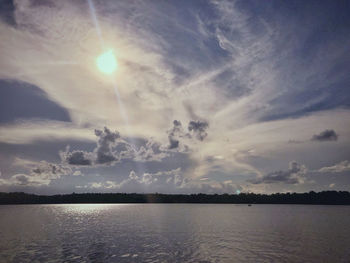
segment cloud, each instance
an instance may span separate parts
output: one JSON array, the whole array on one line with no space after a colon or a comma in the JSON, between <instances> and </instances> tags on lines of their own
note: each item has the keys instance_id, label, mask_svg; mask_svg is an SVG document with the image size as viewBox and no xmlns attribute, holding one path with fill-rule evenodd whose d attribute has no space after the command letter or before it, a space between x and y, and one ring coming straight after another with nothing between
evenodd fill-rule
<instances>
[{"instance_id":1,"label":"cloud","mask_svg":"<svg viewBox=\"0 0 350 263\"><path fill-rule=\"evenodd\" d=\"M300 140L289 139L291 140L288 140L288 143L291 144L300 144L304 142Z\"/></svg>"},{"instance_id":2,"label":"cloud","mask_svg":"<svg viewBox=\"0 0 350 263\"><path fill-rule=\"evenodd\" d=\"M47 93L42 90L38 87L29 83L14 80L0 79L0 123L7 123L16 121L19 119L44 119L55 120L65 122L71 122L70 116L67 110L48 98Z\"/></svg>"},{"instance_id":3,"label":"cloud","mask_svg":"<svg viewBox=\"0 0 350 263\"><path fill-rule=\"evenodd\" d=\"M177 149L180 145L180 143L179 138L184 136L184 133L181 122L177 120L174 120L173 123L173 127L172 129L168 131L168 136L169 144L168 148L171 149Z\"/></svg>"},{"instance_id":4,"label":"cloud","mask_svg":"<svg viewBox=\"0 0 350 263\"><path fill-rule=\"evenodd\" d=\"M338 136L334 130L325 130L319 134L313 135L314 136L310 139L313 141L317 141L321 142L328 141L337 141L338 137Z\"/></svg>"},{"instance_id":5,"label":"cloud","mask_svg":"<svg viewBox=\"0 0 350 263\"><path fill-rule=\"evenodd\" d=\"M276 183L293 184L303 184L305 181L305 175L307 171L306 167L303 165L301 165L294 161L293 161L289 163L289 167L288 170L284 171L279 171L273 172L257 178L249 180L248 181L253 184L272 184Z\"/></svg>"},{"instance_id":6,"label":"cloud","mask_svg":"<svg viewBox=\"0 0 350 263\"><path fill-rule=\"evenodd\" d=\"M66 164L75 165L80 165L84 166L91 165L93 161L92 158L92 154L87 152L78 150L70 152L69 153L69 148L68 146L65 152L60 152L61 159L66 161L68 163Z\"/></svg>"},{"instance_id":7,"label":"cloud","mask_svg":"<svg viewBox=\"0 0 350 263\"><path fill-rule=\"evenodd\" d=\"M164 158L169 156L168 152L164 150L164 148L161 144L157 142L152 139L150 139L146 142L145 146L141 146L139 150L136 153L134 160L137 161L145 162L152 161L156 161L160 162Z\"/></svg>"},{"instance_id":8,"label":"cloud","mask_svg":"<svg viewBox=\"0 0 350 263\"><path fill-rule=\"evenodd\" d=\"M120 140L120 135L118 131L113 132L105 126L103 130L95 129L95 134L97 137L96 148L92 152L88 152L80 150L76 150L70 151L70 147L68 146L65 151L60 152L60 156L63 162L72 165L82 165L86 166L95 165L110 165L119 161L120 161L120 153L114 149L119 145L123 145L126 143Z\"/></svg>"},{"instance_id":9,"label":"cloud","mask_svg":"<svg viewBox=\"0 0 350 263\"><path fill-rule=\"evenodd\" d=\"M122 138L118 131L113 132L105 126L103 130L96 129L95 134L97 137L96 148L91 152L76 150L70 151L70 147L68 146L65 151L59 153L62 161L67 164L74 165L90 166L97 165L112 165L123 160L127 159L142 162L160 161L169 155L169 153L165 147L151 138L138 148L131 142L127 139Z\"/></svg>"},{"instance_id":10,"label":"cloud","mask_svg":"<svg viewBox=\"0 0 350 263\"><path fill-rule=\"evenodd\" d=\"M320 168L318 171L318 172L325 173L339 173L343 172L350 171L350 161L346 160L332 166Z\"/></svg>"},{"instance_id":11,"label":"cloud","mask_svg":"<svg viewBox=\"0 0 350 263\"><path fill-rule=\"evenodd\" d=\"M168 136L169 144L168 149L177 149L181 151L185 151L189 149L187 145L182 143L181 140L188 140L194 137L190 134L192 133L197 140L203 141L206 136L207 136L207 132L206 131L209 126L207 122L203 121L190 121L188 125L188 129L189 133L186 133L183 128L181 122L177 120L173 120L173 127L168 132Z\"/></svg>"},{"instance_id":12,"label":"cloud","mask_svg":"<svg viewBox=\"0 0 350 263\"><path fill-rule=\"evenodd\" d=\"M40 161L40 162L19 158L15 158L13 165L25 168L26 169L31 171L31 174L34 174L44 176L50 179L56 179L60 177L62 175L68 175L72 173L72 169L70 167L63 164L56 164L45 161Z\"/></svg>"},{"instance_id":13,"label":"cloud","mask_svg":"<svg viewBox=\"0 0 350 263\"><path fill-rule=\"evenodd\" d=\"M189 131L194 133L195 136L198 140L203 141L206 136L207 136L207 132L206 131L209 126L207 122L201 121L190 121L188 125L188 129Z\"/></svg>"},{"instance_id":14,"label":"cloud","mask_svg":"<svg viewBox=\"0 0 350 263\"><path fill-rule=\"evenodd\" d=\"M143 175L139 176L133 171L131 171L128 178L120 183L118 186L118 188L122 191L129 191L132 189L137 189L141 190L140 188L148 186L158 181L158 178L152 174L148 173L144 173Z\"/></svg>"},{"instance_id":15,"label":"cloud","mask_svg":"<svg viewBox=\"0 0 350 263\"><path fill-rule=\"evenodd\" d=\"M182 173L181 168L171 170L167 171L162 171L155 173L143 173L142 175L138 175L133 171L130 172L129 177L116 186L121 191L132 191L132 189L138 189L138 191L142 191L157 192L161 191L164 189L174 190L177 188L182 188L186 184L187 180L183 177Z\"/></svg>"},{"instance_id":16,"label":"cloud","mask_svg":"<svg viewBox=\"0 0 350 263\"><path fill-rule=\"evenodd\" d=\"M112 189L117 190L123 192L160 192L168 190L169 191L173 191L178 188L182 188L187 181L182 174L181 168L171 170L167 171L161 171L154 173L145 173L138 175L135 171L131 170L127 178L118 183L113 181L109 180L105 182L93 182L88 184L84 186L80 186L77 188L91 188Z\"/></svg>"},{"instance_id":17,"label":"cloud","mask_svg":"<svg viewBox=\"0 0 350 263\"><path fill-rule=\"evenodd\" d=\"M228 180L220 183L204 182L200 180L196 181L185 177L181 168L180 167L176 169L165 171L161 171L154 173L148 173L138 174L132 170L129 174L127 178L118 183L118 182L108 180L104 182L92 182L82 186L77 186L77 188L111 190L116 190L120 192L132 192L155 193L155 192L162 193L234 193L243 190L241 186L232 182L232 180Z\"/></svg>"},{"instance_id":18,"label":"cloud","mask_svg":"<svg viewBox=\"0 0 350 263\"><path fill-rule=\"evenodd\" d=\"M36 141L79 139L85 142L99 140L90 130L101 127L116 127L122 135L142 140L142 144L132 145L131 140L121 138L84 149L73 145L64 160L65 164L99 169L99 173L110 165L127 166L127 170L133 169L131 160L139 162L157 161L157 169L163 170L174 168L185 157L191 161L192 171L184 170L185 176L196 178L216 176L217 181L224 180L234 171L234 183L243 180L240 176L254 170L265 169L268 164L272 166L291 160L296 156L308 163L314 163L331 155L338 160L345 160L343 148L348 146L349 95L348 88L349 51L347 23L343 19L347 9L337 4L312 3L308 5L296 4L293 16L287 15L290 3L267 4L261 11L255 1L242 4L225 0L200 3L193 1L183 3L176 1L167 1L160 5L155 2L113 1L96 2L96 14L104 41L115 48L119 66L117 88L129 122L124 121L122 112L118 111L113 79L100 74L93 63L99 54L99 40L86 1L54 1L56 8L31 5L32 1L19 1L0 10L1 14L9 15L15 27L0 22L1 38L1 55L0 67L1 79L18 79L41 89L49 100L68 112L71 122L51 121L60 115L40 111L39 116L47 115L50 121L24 121L20 123L1 125L0 140L7 143L30 144ZM317 131L322 131L325 126L334 129L342 136L342 145L334 143L329 150L320 149L327 146L320 143L285 144L291 137L306 142ZM182 122L182 132L164 133L174 117ZM203 115L210 128L188 130L187 123L202 121ZM238 158L234 154L255 148L254 157ZM322 24L331 25L334 30L322 31ZM210 162L205 161L212 156L222 156ZM335 12L324 12L326 4ZM311 9L316 16L307 16ZM31 109L43 109L38 104ZM30 101L44 102L38 98ZM156 143L148 142L151 137ZM176 165L169 168L169 162ZM213 186L215 182L207 180Z\"/></svg>"},{"instance_id":19,"label":"cloud","mask_svg":"<svg viewBox=\"0 0 350 263\"><path fill-rule=\"evenodd\" d=\"M14 12L15 12L15 6L13 0L2 0L0 3L1 4L0 13L0 20L1 20L8 24L12 26L15 26L16 24Z\"/></svg>"},{"instance_id":20,"label":"cloud","mask_svg":"<svg viewBox=\"0 0 350 263\"><path fill-rule=\"evenodd\" d=\"M13 186L33 186L37 187L38 186L42 186L46 185L46 186L50 184L51 180L44 178L40 176L23 174L16 174L14 175L8 179L0 179L0 185Z\"/></svg>"},{"instance_id":21,"label":"cloud","mask_svg":"<svg viewBox=\"0 0 350 263\"><path fill-rule=\"evenodd\" d=\"M83 176L82 172L79 170L76 171L72 174L75 176Z\"/></svg>"},{"instance_id":22,"label":"cloud","mask_svg":"<svg viewBox=\"0 0 350 263\"><path fill-rule=\"evenodd\" d=\"M114 162L118 160L116 153L112 150L113 146L116 146L117 142L117 141L120 137L120 136L119 132L115 131L116 132L112 132L106 127L104 127L104 130L100 130L96 129L94 134L98 137L97 148L95 149L96 155L96 163L99 164L104 164Z\"/></svg>"},{"instance_id":23,"label":"cloud","mask_svg":"<svg viewBox=\"0 0 350 263\"><path fill-rule=\"evenodd\" d=\"M80 171L73 171L70 167L62 164L57 164L51 163L44 161L37 162L19 158L15 158L14 165L22 167L29 171L25 174L16 174L7 179L0 180L0 184L5 185L33 186L38 186L49 185L52 180L57 180L63 176L67 176L72 175L77 176L82 175Z\"/></svg>"},{"instance_id":24,"label":"cloud","mask_svg":"<svg viewBox=\"0 0 350 263\"><path fill-rule=\"evenodd\" d=\"M44 178L51 179L57 179L61 177L63 175L67 175L72 173L71 167L70 169L69 167L59 164L57 164L49 163L45 161L41 161L36 168L32 169L32 171L31 175L35 174Z\"/></svg>"}]
</instances>

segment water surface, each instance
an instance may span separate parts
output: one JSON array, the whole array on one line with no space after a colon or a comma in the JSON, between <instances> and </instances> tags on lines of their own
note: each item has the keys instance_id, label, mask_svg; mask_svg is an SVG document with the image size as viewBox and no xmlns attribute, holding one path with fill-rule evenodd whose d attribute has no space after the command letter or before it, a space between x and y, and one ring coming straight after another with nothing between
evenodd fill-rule
<instances>
[{"instance_id":1,"label":"water surface","mask_svg":"<svg viewBox=\"0 0 350 263\"><path fill-rule=\"evenodd\" d=\"M246 205L218 204L66 204L62 205L20 205L0 206L0 262L350 262L350 206L265 205L254 205L250 207Z\"/></svg>"}]
</instances>

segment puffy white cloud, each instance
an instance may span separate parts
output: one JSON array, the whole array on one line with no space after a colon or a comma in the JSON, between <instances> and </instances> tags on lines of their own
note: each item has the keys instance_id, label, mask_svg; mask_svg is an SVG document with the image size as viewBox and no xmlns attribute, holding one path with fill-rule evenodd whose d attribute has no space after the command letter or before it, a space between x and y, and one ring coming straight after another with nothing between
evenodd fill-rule
<instances>
[{"instance_id":1,"label":"puffy white cloud","mask_svg":"<svg viewBox=\"0 0 350 263\"><path fill-rule=\"evenodd\" d=\"M112 165L125 159L128 159L140 162L160 161L170 155L166 147L155 141L151 138L143 145L138 150L131 139L123 139L117 131L113 132L105 126L103 130L95 129L95 134L97 137L96 148L91 152L76 150L70 151L70 147L68 146L65 151L59 153L62 161L67 164L77 166L85 166Z\"/></svg>"},{"instance_id":2,"label":"puffy white cloud","mask_svg":"<svg viewBox=\"0 0 350 263\"><path fill-rule=\"evenodd\" d=\"M110 180L98 182L92 182L83 186L79 186L76 188L95 189L123 192L135 192L152 193L156 192L167 193L235 193L242 190L242 187L231 180L229 180L219 183L200 180L193 180L184 177L183 172L180 167L169 171L160 171L156 173L144 173L139 175L133 170L130 172L128 177L120 182L110 181Z\"/></svg>"},{"instance_id":3,"label":"puffy white cloud","mask_svg":"<svg viewBox=\"0 0 350 263\"><path fill-rule=\"evenodd\" d=\"M159 162L166 157L168 157L170 154L160 143L155 141L151 138L146 142L145 146L141 146L139 150L135 153L135 156L134 160L137 161L145 162L152 161L157 161Z\"/></svg>"}]
</instances>

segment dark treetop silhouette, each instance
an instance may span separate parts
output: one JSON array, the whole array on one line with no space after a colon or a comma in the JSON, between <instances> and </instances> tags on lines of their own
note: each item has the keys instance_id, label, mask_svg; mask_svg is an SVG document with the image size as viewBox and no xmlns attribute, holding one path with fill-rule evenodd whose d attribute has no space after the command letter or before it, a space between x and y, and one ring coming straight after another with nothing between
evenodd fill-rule
<instances>
[{"instance_id":1,"label":"dark treetop silhouette","mask_svg":"<svg viewBox=\"0 0 350 263\"><path fill-rule=\"evenodd\" d=\"M248 193L232 194L192 194L188 195L176 194L159 194L115 193L88 193L76 194L76 193L61 195L53 195L49 196L41 195L29 194L21 192L5 193L0 193L0 204L48 204L71 203L211 203L254 204L314 204L337 205L350 205L350 193L345 191L325 191L316 193L312 191L308 193L289 193L261 194Z\"/></svg>"}]
</instances>

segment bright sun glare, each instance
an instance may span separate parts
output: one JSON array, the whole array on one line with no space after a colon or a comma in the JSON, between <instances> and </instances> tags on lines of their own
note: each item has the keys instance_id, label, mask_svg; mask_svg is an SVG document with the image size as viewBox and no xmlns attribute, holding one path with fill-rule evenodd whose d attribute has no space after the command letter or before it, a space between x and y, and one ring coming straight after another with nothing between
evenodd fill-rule
<instances>
[{"instance_id":1,"label":"bright sun glare","mask_svg":"<svg viewBox=\"0 0 350 263\"><path fill-rule=\"evenodd\" d=\"M97 66L100 71L106 74L111 74L116 70L117 66L117 62L112 49L100 55L97 59Z\"/></svg>"}]
</instances>

